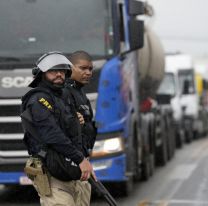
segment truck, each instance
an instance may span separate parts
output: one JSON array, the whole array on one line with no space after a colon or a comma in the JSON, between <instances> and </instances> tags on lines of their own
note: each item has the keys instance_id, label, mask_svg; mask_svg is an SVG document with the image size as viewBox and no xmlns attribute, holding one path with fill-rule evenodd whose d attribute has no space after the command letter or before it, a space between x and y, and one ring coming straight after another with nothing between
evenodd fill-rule
<instances>
[{"instance_id":1,"label":"truck","mask_svg":"<svg viewBox=\"0 0 208 206\"><path fill-rule=\"evenodd\" d=\"M199 93L196 85L201 83L200 78L196 78L196 70L194 67L192 56L188 54L176 53L174 54L167 54L166 57L165 76L158 92L161 93L170 95L171 99L171 105L173 109L173 113L176 131L176 138L177 146L180 147L183 145L183 142L191 142L195 138L200 135L204 133L206 122L205 124L205 119L202 114L202 108L200 105L200 93Z\"/></svg>"},{"instance_id":2,"label":"truck","mask_svg":"<svg viewBox=\"0 0 208 206\"><path fill-rule=\"evenodd\" d=\"M144 25L143 19L139 17L144 15L146 8L143 2L132 0L80 0L72 1L64 0L57 2L57 0L9 0L1 0L0 5L0 17L1 21L0 42L0 151L0 184L31 184L23 172L23 167L28 155L22 140L23 132L19 115L19 107L21 103L21 98L28 90L27 86L32 79L31 71L37 58L47 51L61 50L66 56L77 50L84 50L90 53L93 58L94 72L91 84L87 86L85 90L92 104L98 129L98 134L91 160L98 179L103 182L114 183L121 185L124 193L128 194L133 187L133 182L142 178L147 180L153 172L156 164L164 165L173 152L172 135L165 134L171 114L157 102L156 91L164 76L164 53L158 39L150 29Z\"/></svg>"},{"instance_id":3,"label":"truck","mask_svg":"<svg viewBox=\"0 0 208 206\"><path fill-rule=\"evenodd\" d=\"M208 122L208 118L207 101L208 95L207 90L208 92L208 87L207 81L203 75L203 74L198 71L196 71L195 77L196 83L196 90L199 96L199 113L200 125L201 129L200 130L199 137L205 137L208 133L208 126L207 128ZM197 70L197 66L196 69Z\"/></svg>"},{"instance_id":4,"label":"truck","mask_svg":"<svg viewBox=\"0 0 208 206\"><path fill-rule=\"evenodd\" d=\"M182 65L179 60L177 62L177 57L174 55L167 54L165 58L165 75L161 84L157 92L159 96L164 96L168 97L170 101L166 103L166 104L171 106L173 113L174 124L175 138L176 145L179 149L180 148L182 147L185 141L185 136L184 119L184 108L181 103L181 91L179 83L178 69L177 68L189 67L189 65ZM187 140L189 136L186 136Z\"/></svg>"},{"instance_id":5,"label":"truck","mask_svg":"<svg viewBox=\"0 0 208 206\"><path fill-rule=\"evenodd\" d=\"M208 113L208 87L207 68L207 63L206 59L200 58L198 58L194 60L194 67L196 71L195 77L196 81L196 86L197 92L199 96L200 110L200 114L203 120L202 126L203 128L203 134L201 135L205 136L207 135L208 127L207 128L208 122L207 123Z\"/></svg>"}]
</instances>

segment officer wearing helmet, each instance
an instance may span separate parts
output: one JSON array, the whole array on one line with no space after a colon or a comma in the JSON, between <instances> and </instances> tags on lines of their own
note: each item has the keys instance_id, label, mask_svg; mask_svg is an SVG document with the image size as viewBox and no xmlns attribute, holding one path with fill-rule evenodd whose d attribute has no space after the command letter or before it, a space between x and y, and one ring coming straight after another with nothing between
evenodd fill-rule
<instances>
[{"instance_id":1,"label":"officer wearing helmet","mask_svg":"<svg viewBox=\"0 0 208 206\"><path fill-rule=\"evenodd\" d=\"M37 62L36 66L33 70L34 79L29 86L33 88L22 97L22 103L21 110L22 114L29 111L32 122L29 129L25 129L25 125L23 124L24 132L25 130L24 140L30 156L25 168L29 171L28 177L29 176L40 197L40 201L41 205L49 205L86 206L90 204L89 194L85 194L82 191L82 184L79 182L86 182L87 187L90 187L86 181L92 174L95 177L92 166L84 154L82 143L82 138L79 134L81 120L78 119L77 114L70 101L65 101L62 95L62 89L64 86L66 76L70 76L72 64L61 52L49 52L41 57ZM63 181L54 177L47 169L39 157L43 155L44 157L44 147L50 147L52 151L58 152L71 161L81 169L81 176L80 180Z\"/></svg>"}]
</instances>

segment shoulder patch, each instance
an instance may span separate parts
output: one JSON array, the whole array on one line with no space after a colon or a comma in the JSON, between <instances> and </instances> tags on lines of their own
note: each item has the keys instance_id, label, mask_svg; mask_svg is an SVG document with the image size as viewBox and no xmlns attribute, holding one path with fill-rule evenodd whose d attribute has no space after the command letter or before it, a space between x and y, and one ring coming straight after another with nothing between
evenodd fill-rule
<instances>
[{"instance_id":1,"label":"shoulder patch","mask_svg":"<svg viewBox=\"0 0 208 206\"><path fill-rule=\"evenodd\" d=\"M52 106L51 105L46 99L42 97L43 98L41 98L38 100L42 105L46 107L50 110L52 110Z\"/></svg>"}]
</instances>

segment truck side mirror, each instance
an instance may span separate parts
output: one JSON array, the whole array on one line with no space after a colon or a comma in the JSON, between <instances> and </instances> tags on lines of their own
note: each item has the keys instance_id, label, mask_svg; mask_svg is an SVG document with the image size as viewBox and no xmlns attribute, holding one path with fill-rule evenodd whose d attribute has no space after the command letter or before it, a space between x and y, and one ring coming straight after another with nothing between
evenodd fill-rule
<instances>
[{"instance_id":1,"label":"truck side mirror","mask_svg":"<svg viewBox=\"0 0 208 206\"><path fill-rule=\"evenodd\" d=\"M144 3L140 1L133 0L129 0L129 14L130 16L143 15L145 10L144 7Z\"/></svg>"},{"instance_id":2,"label":"truck side mirror","mask_svg":"<svg viewBox=\"0 0 208 206\"><path fill-rule=\"evenodd\" d=\"M130 18L129 23L129 36L130 50L136 50L142 48L144 44L144 22L142 21L137 20L134 18Z\"/></svg>"},{"instance_id":3,"label":"truck side mirror","mask_svg":"<svg viewBox=\"0 0 208 206\"><path fill-rule=\"evenodd\" d=\"M130 19L129 20L129 37L130 49L131 51L134 50L142 48L144 43L144 22L142 21L137 20L136 17L138 15L143 15L145 12L144 3L140 1L133 0L129 0L129 4L128 6Z\"/></svg>"}]
</instances>

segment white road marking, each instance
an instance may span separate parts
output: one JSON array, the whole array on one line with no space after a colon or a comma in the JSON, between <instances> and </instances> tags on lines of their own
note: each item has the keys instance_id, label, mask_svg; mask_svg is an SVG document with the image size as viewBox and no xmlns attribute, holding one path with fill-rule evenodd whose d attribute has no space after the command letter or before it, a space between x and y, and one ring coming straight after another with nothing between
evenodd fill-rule
<instances>
[{"instance_id":1,"label":"white road marking","mask_svg":"<svg viewBox=\"0 0 208 206\"><path fill-rule=\"evenodd\" d=\"M208 205L208 201L204 201L192 200L176 200L172 199L174 200L167 200L169 201L162 200L152 201L144 200L138 203L138 206L167 206L171 204L175 204L174 205L178 204L182 205L181 204L190 206L193 205L206 205L206 206Z\"/></svg>"},{"instance_id":2,"label":"white road marking","mask_svg":"<svg viewBox=\"0 0 208 206\"><path fill-rule=\"evenodd\" d=\"M169 203L167 204L180 204L195 205L208 205L208 201L204 201L192 200L173 200L175 199L171 200L165 201ZM155 204L160 204L164 202L164 200L159 200L151 202L152 205L152 203Z\"/></svg>"},{"instance_id":3,"label":"white road marking","mask_svg":"<svg viewBox=\"0 0 208 206\"><path fill-rule=\"evenodd\" d=\"M169 178L175 180L185 180L189 178L197 167L197 164L182 164L184 165L180 165L176 167L170 175Z\"/></svg>"}]
</instances>

